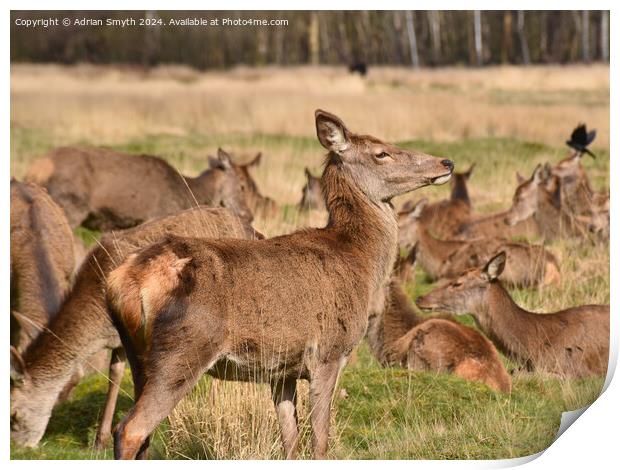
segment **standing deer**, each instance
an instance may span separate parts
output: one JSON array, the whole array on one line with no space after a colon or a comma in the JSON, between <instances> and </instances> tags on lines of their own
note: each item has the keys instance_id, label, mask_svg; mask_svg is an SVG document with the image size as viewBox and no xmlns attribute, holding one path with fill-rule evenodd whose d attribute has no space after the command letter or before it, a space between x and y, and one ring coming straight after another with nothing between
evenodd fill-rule
<instances>
[{"instance_id":1,"label":"standing deer","mask_svg":"<svg viewBox=\"0 0 620 470\"><path fill-rule=\"evenodd\" d=\"M607 369L609 350L609 305L586 305L546 314L530 312L517 305L498 279L504 269L506 258L505 253L501 252L492 258L484 267L467 271L455 280L445 283L416 301L417 305L424 310L435 310L453 314L472 314L477 324L503 353L531 369L544 371L566 377L579 378L594 375L603 375Z\"/></svg>"},{"instance_id":2,"label":"standing deer","mask_svg":"<svg viewBox=\"0 0 620 470\"><path fill-rule=\"evenodd\" d=\"M75 262L73 236L65 215L60 207L52 200L44 189L32 183L23 183L11 179L10 186L10 274L11 344L19 351L25 350L30 343L49 322L57 312L65 294L69 289Z\"/></svg>"},{"instance_id":3,"label":"standing deer","mask_svg":"<svg viewBox=\"0 0 620 470\"><path fill-rule=\"evenodd\" d=\"M501 277L502 281L513 286L527 287L542 286L559 283L561 277L557 260L551 253L542 246L519 242L513 242L499 238L491 238L471 240L440 240L432 236L422 219L426 200L422 199L409 213L399 213L399 246L404 247L417 246L417 258L424 270L432 280L455 277L467 269L481 266L491 256L500 251L506 251L509 262ZM407 257L401 260L401 271L405 274L411 269L406 267Z\"/></svg>"},{"instance_id":4,"label":"standing deer","mask_svg":"<svg viewBox=\"0 0 620 470\"><path fill-rule=\"evenodd\" d=\"M492 389L506 393L510 392L511 380L493 344L480 333L451 319L433 318L423 318L416 314L412 307L398 280L392 278L384 312L370 318L367 339L373 353L381 365L404 366L411 370L431 371L452 373L466 380L482 382L488 385Z\"/></svg>"},{"instance_id":5,"label":"standing deer","mask_svg":"<svg viewBox=\"0 0 620 470\"><path fill-rule=\"evenodd\" d=\"M297 456L296 379L309 379L314 458L326 457L331 399L342 367L365 333L371 308L379 308L376 296L387 283L397 252L397 221L390 201L394 197L430 184L441 184L449 181L453 168L452 161L394 147L376 138L351 132L339 118L325 111L315 111L316 133L321 144L329 151L321 181L329 214L327 227L306 229L266 240L212 240L172 237L134 253L108 276L108 302L127 353L134 377L136 404L114 431L116 459L145 458L150 434L205 373L227 380L265 381L270 384L280 424L285 457L292 458Z\"/></svg>"},{"instance_id":6,"label":"standing deer","mask_svg":"<svg viewBox=\"0 0 620 470\"><path fill-rule=\"evenodd\" d=\"M451 194L449 199L440 201L426 205L420 217L421 222L429 229L432 234L441 239L453 238L461 226L468 223L472 218L471 204L467 184L474 168L476 164L472 164L466 172L455 172L451 180ZM401 212L408 212L414 207L415 203L410 200L405 203L401 208Z\"/></svg>"},{"instance_id":7,"label":"standing deer","mask_svg":"<svg viewBox=\"0 0 620 470\"><path fill-rule=\"evenodd\" d=\"M160 158L146 155L132 155L99 148L57 148L33 163L25 178L46 187L51 197L66 211L71 227L82 225L90 229L104 231L132 227L153 218L169 215L197 205L220 206L229 208L248 221L252 221L252 214L246 204L238 176L229 158L223 154L210 161L210 168L194 178L181 176L170 164Z\"/></svg>"},{"instance_id":8,"label":"standing deer","mask_svg":"<svg viewBox=\"0 0 620 470\"><path fill-rule=\"evenodd\" d=\"M46 330L42 332L33 344L21 354L13 348L11 352L11 437L19 445L36 446L44 433L54 405L61 390L66 387L76 369L91 362L92 355L102 350L113 349L109 370L109 391L95 443L98 448L104 447L109 439L116 400L124 369L124 355L118 334L107 312L105 297L105 278L127 254L136 249L150 244L167 234L212 237L236 237L253 238L260 237L247 222L242 221L228 209L198 207L167 217L156 219L131 229L104 234L98 244L89 252L80 269L70 290L60 305L57 313Z\"/></svg>"},{"instance_id":9,"label":"standing deer","mask_svg":"<svg viewBox=\"0 0 620 470\"><path fill-rule=\"evenodd\" d=\"M321 178L313 175L307 167L304 170L307 181L302 190L302 197L297 207L301 210L308 210L312 209L317 210L326 210L325 203L321 186Z\"/></svg>"}]
</instances>

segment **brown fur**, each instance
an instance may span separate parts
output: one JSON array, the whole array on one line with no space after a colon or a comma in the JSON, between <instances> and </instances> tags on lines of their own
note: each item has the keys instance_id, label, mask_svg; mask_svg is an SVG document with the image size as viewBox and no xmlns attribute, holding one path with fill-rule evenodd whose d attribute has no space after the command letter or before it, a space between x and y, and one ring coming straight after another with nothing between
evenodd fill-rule
<instances>
[{"instance_id":1,"label":"brown fur","mask_svg":"<svg viewBox=\"0 0 620 470\"><path fill-rule=\"evenodd\" d=\"M73 235L62 209L52 200L44 189L32 183L22 183L11 179L10 188L10 261L11 283L10 295L11 321L11 344L19 351L23 351L57 313L63 298L69 288L75 262L73 243Z\"/></svg>"},{"instance_id":2,"label":"brown fur","mask_svg":"<svg viewBox=\"0 0 620 470\"><path fill-rule=\"evenodd\" d=\"M152 430L191 389L205 371L221 379L271 382L286 457L296 457L297 427L295 415L295 380L301 378L309 380L314 456L323 459L327 450L330 404L339 373L351 352L365 334L371 302L387 282L396 254L397 224L390 200L396 196L434 182L447 182L453 166L451 162L394 147L375 138L351 133L339 118L322 111L316 111L317 134L322 145L330 151L322 178L322 184L329 213L329 223L324 229L308 229L265 240L209 240L174 237L141 250L111 275L108 298L118 323L126 350L133 357L132 368L135 378L137 403L115 430L115 457L120 458L143 458ZM151 277L161 277L158 259L163 256L176 263L189 258L170 291L164 289L156 295L167 297L166 305L158 310L142 302L141 314L149 340L141 347L139 335L132 334L130 328L137 311L135 302Z\"/></svg>"},{"instance_id":3,"label":"brown fur","mask_svg":"<svg viewBox=\"0 0 620 470\"><path fill-rule=\"evenodd\" d=\"M594 375L603 375L607 369L609 350L609 305L589 305L570 308L558 312L544 314L529 312L516 305L497 277L504 267L505 253L499 253L485 267L467 271L454 281L444 284L416 301L420 308L455 314L472 314L480 327L502 352L530 368L541 370L562 376L579 378Z\"/></svg>"},{"instance_id":4,"label":"brown fur","mask_svg":"<svg viewBox=\"0 0 620 470\"><path fill-rule=\"evenodd\" d=\"M473 215L467 185L475 164L472 164L466 172L459 173L455 172L451 181L451 194L450 199L444 200L426 205L420 217L423 224L428 227L429 231L437 237L441 239L445 239L452 238L458 231L461 226L471 221ZM401 212L410 212L416 204L412 201L408 201L402 207Z\"/></svg>"},{"instance_id":5,"label":"brown fur","mask_svg":"<svg viewBox=\"0 0 620 470\"><path fill-rule=\"evenodd\" d=\"M308 168L305 168L305 174L307 181L302 190L302 197L297 207L301 210L326 210L321 183L321 178L313 175Z\"/></svg>"},{"instance_id":6,"label":"brown fur","mask_svg":"<svg viewBox=\"0 0 620 470\"><path fill-rule=\"evenodd\" d=\"M412 370L420 370L452 373L466 380L483 382L493 389L506 393L510 393L511 381L493 344L477 331L449 319L439 318L421 318L414 311L398 280L393 279L389 287L389 300L383 314L371 319L367 337L369 343L374 354L382 365L404 366Z\"/></svg>"},{"instance_id":7,"label":"brown fur","mask_svg":"<svg viewBox=\"0 0 620 470\"><path fill-rule=\"evenodd\" d=\"M399 213L399 242L402 247L417 246L417 258L422 267L432 280L455 277L469 268L479 267L494 254L500 251L506 251L508 258L508 264L500 279L504 282L513 286L530 287L559 283L561 277L557 260L551 253L542 246L519 242L512 242L497 238L478 239L469 241L461 240L439 240L432 236L419 215L423 213L424 199L407 214ZM404 259L401 264L406 264Z\"/></svg>"},{"instance_id":8,"label":"brown fur","mask_svg":"<svg viewBox=\"0 0 620 470\"><path fill-rule=\"evenodd\" d=\"M90 229L104 231L132 227L153 218L169 215L200 204L228 207L246 220L251 221L253 216L246 204L237 173L232 167L232 163L225 156L211 162L211 168L195 178L184 177L161 158L145 155L132 155L100 148L57 148L43 156L32 165L25 178L47 188L51 196L65 211L72 227L82 225Z\"/></svg>"},{"instance_id":9,"label":"brown fur","mask_svg":"<svg viewBox=\"0 0 620 470\"><path fill-rule=\"evenodd\" d=\"M167 234L202 236L252 238L261 237L248 224L240 221L233 213L226 209L212 209L200 207L146 223L132 229L105 234L95 248L89 253L76 278L73 286L61 305L58 313L49 326L49 331L43 332L23 355L13 354L12 359L18 376L15 384L11 388L11 437L17 443L32 446L37 444L44 432L57 396L71 377L72 371L82 364L91 362L90 356L104 349L115 349L110 366L110 390L97 441L99 447L105 445L110 435L111 421L118 391L118 384L123 375L124 361L120 341L116 330L107 312L105 298L105 278L120 262L131 251L152 243Z\"/></svg>"}]
</instances>

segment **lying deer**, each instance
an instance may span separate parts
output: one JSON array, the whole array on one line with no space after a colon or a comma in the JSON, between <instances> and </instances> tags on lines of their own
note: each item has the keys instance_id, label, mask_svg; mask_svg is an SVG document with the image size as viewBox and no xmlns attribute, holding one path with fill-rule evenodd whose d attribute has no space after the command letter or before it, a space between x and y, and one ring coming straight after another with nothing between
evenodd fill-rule
<instances>
[{"instance_id":1,"label":"lying deer","mask_svg":"<svg viewBox=\"0 0 620 470\"><path fill-rule=\"evenodd\" d=\"M468 223L472 218L471 204L467 187L467 183L476 164L472 164L466 172L455 172L451 181L451 192L450 199L440 201L426 205L420 217L421 222L429 229L432 234L441 239L446 239L453 238L461 226ZM414 201L409 200L401 207L401 212L409 212L415 205Z\"/></svg>"},{"instance_id":2,"label":"lying deer","mask_svg":"<svg viewBox=\"0 0 620 470\"><path fill-rule=\"evenodd\" d=\"M321 181L330 218L325 228L311 228L266 240L208 240L193 238L172 237L134 253L108 276L108 301L133 370L136 404L114 431L116 459L144 458L151 433L205 372L225 380L264 381L270 383L281 428L285 457L297 456L296 379L309 380L314 457L324 458L327 450L330 404L340 371L349 355L365 334L371 303L389 279L397 248L397 222L390 199L429 184L443 184L450 179L453 167L451 161L395 147L376 138L352 133L338 117L318 109L315 114L317 137L329 152Z\"/></svg>"},{"instance_id":3,"label":"lying deer","mask_svg":"<svg viewBox=\"0 0 620 470\"><path fill-rule=\"evenodd\" d=\"M299 210L326 210L325 203L323 197L323 192L321 186L321 178L313 175L307 167L304 170L307 181L302 190L302 197L298 205Z\"/></svg>"},{"instance_id":4,"label":"lying deer","mask_svg":"<svg viewBox=\"0 0 620 470\"><path fill-rule=\"evenodd\" d=\"M72 228L82 225L90 229L104 231L131 227L153 218L164 216L201 204L217 207L222 206L229 208L248 221L252 220L252 213L247 206L238 175L228 157L222 154L210 161L210 168L195 178L183 177L174 168L161 158L144 155L132 155L100 148L57 148L33 163L25 178L46 187L51 196L66 212Z\"/></svg>"},{"instance_id":5,"label":"lying deer","mask_svg":"<svg viewBox=\"0 0 620 470\"><path fill-rule=\"evenodd\" d=\"M227 209L213 209L198 207L168 217L157 219L128 230L104 234L100 241L89 253L76 277L74 283L49 326L22 355L16 350L11 350L11 438L20 445L36 446L44 433L59 392L66 386L74 371L82 365L90 363L92 355L102 350L112 349L109 375L110 385L101 423L96 438L96 446L100 448L105 446L109 439L114 410L124 369L124 355L118 335L107 312L105 298L105 278L127 254L136 249L147 245L167 234L193 236L234 237L254 238L259 236L248 223L239 220L237 216Z\"/></svg>"},{"instance_id":6,"label":"lying deer","mask_svg":"<svg viewBox=\"0 0 620 470\"><path fill-rule=\"evenodd\" d=\"M11 345L22 352L56 314L66 293L69 289L75 262L73 235L63 211L49 196L44 189L32 183L23 183L12 179L10 183L10 271Z\"/></svg>"},{"instance_id":7,"label":"lying deer","mask_svg":"<svg viewBox=\"0 0 620 470\"><path fill-rule=\"evenodd\" d=\"M424 270L432 280L456 277L466 269L478 267L492 255L503 250L508 254L509 263L500 280L510 285L523 287L544 286L554 283L559 283L561 277L557 260L551 253L542 246L496 238L479 239L470 241L462 240L440 240L432 236L422 218L427 200L423 199L408 213L399 213L399 246L404 247L417 246L417 258ZM405 278L410 268L405 267L407 262L406 256L400 263L401 272Z\"/></svg>"},{"instance_id":8,"label":"lying deer","mask_svg":"<svg viewBox=\"0 0 620 470\"><path fill-rule=\"evenodd\" d=\"M250 208L251 212L254 214L268 215L267 216L275 214L279 209L277 203L270 198L262 195L255 181L250 172L251 169L260 165L262 158L262 153L259 152L250 162L243 164L238 164L232 163L232 166L236 172L240 182L241 190L244 196L246 206ZM209 161L216 162L216 167L218 161L228 161L232 162L231 156L226 152L220 148L218 151L218 158Z\"/></svg>"},{"instance_id":9,"label":"lying deer","mask_svg":"<svg viewBox=\"0 0 620 470\"><path fill-rule=\"evenodd\" d=\"M411 370L431 371L451 373L466 380L485 383L492 389L506 393L510 392L511 380L493 344L480 333L453 320L436 318L422 318L415 313L398 280L393 278L390 284L384 313L370 318L367 340L375 357L384 366L404 366Z\"/></svg>"},{"instance_id":10,"label":"lying deer","mask_svg":"<svg viewBox=\"0 0 620 470\"><path fill-rule=\"evenodd\" d=\"M515 191L512 206L506 211L475 219L460 228L457 237L461 239L490 238L494 237L503 238L528 238L543 237L547 240L572 236L580 236L584 233L582 228L564 209L562 205L561 188L561 181L554 176L550 182L544 174L544 169L539 163L530 178L521 182Z\"/></svg>"},{"instance_id":11,"label":"lying deer","mask_svg":"<svg viewBox=\"0 0 620 470\"><path fill-rule=\"evenodd\" d=\"M607 369L609 350L609 305L590 305L575 307L553 313L543 314L531 312L518 307L498 279L504 269L506 254L502 252L492 258L484 267L467 271L455 280L443 284L424 296L417 299L417 305L424 310L435 310L453 314L472 314L477 324L502 352L532 370L540 370L566 377L579 378L594 375L603 375Z\"/></svg>"},{"instance_id":12,"label":"lying deer","mask_svg":"<svg viewBox=\"0 0 620 470\"><path fill-rule=\"evenodd\" d=\"M562 183L560 179L551 175L546 175L543 167L538 165L530 178L519 185L513 197L513 203L505 217L505 223L511 227L515 227L527 220L533 220L536 224L539 233L546 239L553 239L571 237L581 237L585 235L586 229L579 221L565 209L562 198Z\"/></svg>"}]
</instances>

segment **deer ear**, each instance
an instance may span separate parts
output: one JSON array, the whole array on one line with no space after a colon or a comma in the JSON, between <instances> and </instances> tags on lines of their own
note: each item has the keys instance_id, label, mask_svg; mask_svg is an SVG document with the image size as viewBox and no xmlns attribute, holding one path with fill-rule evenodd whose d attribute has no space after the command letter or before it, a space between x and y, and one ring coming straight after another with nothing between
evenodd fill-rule
<instances>
[{"instance_id":1,"label":"deer ear","mask_svg":"<svg viewBox=\"0 0 620 470\"><path fill-rule=\"evenodd\" d=\"M26 372L26 367L25 362L20 354L14 346L10 346L10 377L11 385L14 386L21 385L25 376Z\"/></svg>"},{"instance_id":2,"label":"deer ear","mask_svg":"<svg viewBox=\"0 0 620 470\"><path fill-rule=\"evenodd\" d=\"M426 207L428 203L428 199L424 198L419 201L418 202L413 209L410 214L410 217L416 218L416 219L420 217L421 216L423 211Z\"/></svg>"},{"instance_id":3,"label":"deer ear","mask_svg":"<svg viewBox=\"0 0 620 470\"><path fill-rule=\"evenodd\" d=\"M516 177L518 185L522 184L525 180L525 178L517 171L515 175L516 175Z\"/></svg>"},{"instance_id":4,"label":"deer ear","mask_svg":"<svg viewBox=\"0 0 620 470\"><path fill-rule=\"evenodd\" d=\"M262 157L262 152L258 152L254 159L252 160L247 164L245 165L248 167L252 167L260 165Z\"/></svg>"},{"instance_id":5,"label":"deer ear","mask_svg":"<svg viewBox=\"0 0 620 470\"><path fill-rule=\"evenodd\" d=\"M476 165L476 163L472 163L469 168L464 174L467 179L469 179Z\"/></svg>"},{"instance_id":6,"label":"deer ear","mask_svg":"<svg viewBox=\"0 0 620 470\"><path fill-rule=\"evenodd\" d=\"M543 177L543 172L542 165L538 164L535 169L532 175L532 179L533 183L538 184L542 183Z\"/></svg>"},{"instance_id":7,"label":"deer ear","mask_svg":"<svg viewBox=\"0 0 620 470\"><path fill-rule=\"evenodd\" d=\"M504 269L506 260L506 255L504 250L493 257L485 266L483 271L489 281L495 280L500 276Z\"/></svg>"},{"instance_id":8,"label":"deer ear","mask_svg":"<svg viewBox=\"0 0 620 470\"><path fill-rule=\"evenodd\" d=\"M320 110L316 110L315 117L317 136L322 146L328 150L337 153L345 151L350 145L350 133L340 118L325 111Z\"/></svg>"},{"instance_id":9,"label":"deer ear","mask_svg":"<svg viewBox=\"0 0 620 470\"><path fill-rule=\"evenodd\" d=\"M230 155L222 149L218 147L217 158L209 157L209 163L211 168L217 168L223 170L227 170L232 168L232 161Z\"/></svg>"}]
</instances>

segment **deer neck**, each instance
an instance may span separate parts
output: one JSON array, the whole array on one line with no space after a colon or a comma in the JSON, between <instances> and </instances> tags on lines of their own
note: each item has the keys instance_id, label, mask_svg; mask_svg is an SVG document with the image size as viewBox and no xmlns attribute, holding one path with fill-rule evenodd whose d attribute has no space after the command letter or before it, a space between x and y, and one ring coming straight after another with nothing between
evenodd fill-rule
<instances>
[{"instance_id":1,"label":"deer neck","mask_svg":"<svg viewBox=\"0 0 620 470\"><path fill-rule=\"evenodd\" d=\"M59 394L70 379L76 369L93 354L106 347L111 335L114 335L113 327L105 312L103 293L100 286L96 281L98 273L92 272L92 276L86 279L78 280L47 329L40 334L24 353L24 358L31 381L28 392L33 400L40 400L43 406L49 406L50 412ZM94 298L99 295L100 299Z\"/></svg>"},{"instance_id":2,"label":"deer neck","mask_svg":"<svg viewBox=\"0 0 620 470\"><path fill-rule=\"evenodd\" d=\"M500 282L490 282L483 301L476 312L472 312L478 325L504 354L514 356L523 356L523 346L517 338L522 337L528 338L530 328L529 317L525 315L526 311L520 308L505 289Z\"/></svg>"},{"instance_id":3,"label":"deer neck","mask_svg":"<svg viewBox=\"0 0 620 470\"><path fill-rule=\"evenodd\" d=\"M431 235L426 227L421 225L419 228L418 248L418 258L421 265L424 269L431 277L435 278L440 276L443 265L450 257L464 242L458 241L447 241L436 239Z\"/></svg>"},{"instance_id":4,"label":"deer neck","mask_svg":"<svg viewBox=\"0 0 620 470\"><path fill-rule=\"evenodd\" d=\"M390 285L388 298L386 299L384 311L379 315L370 318L367 336L368 342L376 358L383 363L394 349L398 340L414 327L422 321L412 308L399 282L393 279Z\"/></svg>"},{"instance_id":5,"label":"deer neck","mask_svg":"<svg viewBox=\"0 0 620 470\"><path fill-rule=\"evenodd\" d=\"M325 168L322 178L322 185L329 217L326 229L338 233L339 239L347 245L350 250L362 255L366 266L361 267L369 272L370 280L369 305L380 289L384 289L390 276L397 254L398 225L394 209L390 202L381 201L377 202L372 201L355 183L354 178L345 173L345 169L332 157Z\"/></svg>"},{"instance_id":6,"label":"deer neck","mask_svg":"<svg viewBox=\"0 0 620 470\"><path fill-rule=\"evenodd\" d=\"M213 181L216 177L215 170L206 170L196 177L184 177L187 185L194 197L199 203L202 201L211 201L213 198L212 190L213 186Z\"/></svg>"}]
</instances>

